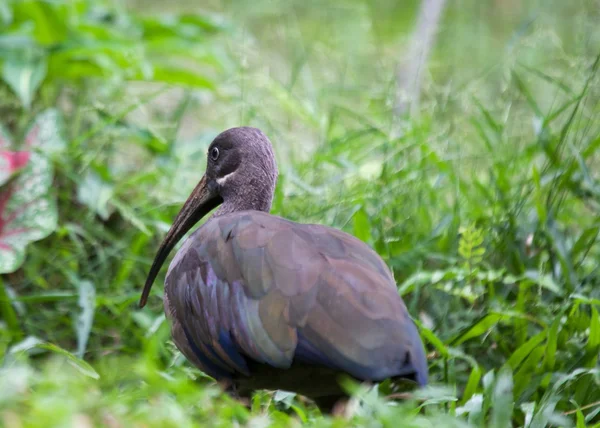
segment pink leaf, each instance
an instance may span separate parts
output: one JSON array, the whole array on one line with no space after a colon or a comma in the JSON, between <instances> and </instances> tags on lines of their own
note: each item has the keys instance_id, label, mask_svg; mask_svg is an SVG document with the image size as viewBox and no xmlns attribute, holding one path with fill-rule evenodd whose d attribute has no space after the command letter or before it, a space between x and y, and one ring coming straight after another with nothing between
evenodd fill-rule
<instances>
[{"instance_id":1,"label":"pink leaf","mask_svg":"<svg viewBox=\"0 0 600 428\"><path fill-rule=\"evenodd\" d=\"M56 227L58 219L56 205L50 190L53 175L50 161L42 155L35 153L26 153L28 160L25 167L16 178L0 188L0 274L13 272L23 263L25 256L25 249L29 243L42 239L50 234ZM22 162L24 157L16 157L15 162Z\"/></svg>"},{"instance_id":2,"label":"pink leaf","mask_svg":"<svg viewBox=\"0 0 600 428\"><path fill-rule=\"evenodd\" d=\"M28 130L24 139L23 147L28 150L38 149L47 154L51 154L61 152L65 147L66 143L63 137L63 124L62 117L57 109L48 109L37 116Z\"/></svg>"},{"instance_id":3,"label":"pink leaf","mask_svg":"<svg viewBox=\"0 0 600 428\"><path fill-rule=\"evenodd\" d=\"M0 151L0 185L4 184L4 183L10 179L12 175L26 166L29 160L31 153L22 151L17 152L5 151Z\"/></svg>"},{"instance_id":4,"label":"pink leaf","mask_svg":"<svg viewBox=\"0 0 600 428\"><path fill-rule=\"evenodd\" d=\"M0 156L4 158L8 165L10 170L15 171L24 167L27 163L30 157L30 152L21 151L19 152L0 152Z\"/></svg>"},{"instance_id":5,"label":"pink leaf","mask_svg":"<svg viewBox=\"0 0 600 428\"><path fill-rule=\"evenodd\" d=\"M39 146L39 139L40 127L38 123L35 123L30 129L27 134L25 138L24 144L25 148L30 149Z\"/></svg>"},{"instance_id":6,"label":"pink leaf","mask_svg":"<svg viewBox=\"0 0 600 428\"><path fill-rule=\"evenodd\" d=\"M55 153L64 147L60 123L60 116L56 110L49 110L36 117L33 124L27 133L22 148L29 148L33 151L15 151L10 146L10 139L0 126L0 274L13 272L19 268L24 261L26 248L29 243L45 238L57 227L58 214L55 200L51 190L53 176L52 165L47 154ZM14 176L18 170L18 175Z\"/></svg>"}]
</instances>

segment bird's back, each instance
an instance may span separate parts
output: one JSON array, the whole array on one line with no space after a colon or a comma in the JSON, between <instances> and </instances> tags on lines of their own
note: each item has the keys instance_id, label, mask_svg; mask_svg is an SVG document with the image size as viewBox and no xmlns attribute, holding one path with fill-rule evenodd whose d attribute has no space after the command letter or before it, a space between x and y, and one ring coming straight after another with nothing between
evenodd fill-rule
<instances>
[{"instance_id":1,"label":"bird's back","mask_svg":"<svg viewBox=\"0 0 600 428\"><path fill-rule=\"evenodd\" d=\"M188 358L206 372L218 379L230 379L241 382L255 380L256 388L277 388L294 390L293 384L307 372L347 373L360 380L378 381L388 377L407 377L422 385L427 382L427 368L422 342L402 300L399 296L391 273L379 256L363 242L339 230L320 225L300 224L258 211L242 211L211 218L189 237L170 265L166 281L165 310L173 320L173 336L177 345ZM258 381L264 371L267 386ZM270 376L270 369L280 372L277 378ZM285 373L290 379L287 386Z\"/></svg>"}]
</instances>

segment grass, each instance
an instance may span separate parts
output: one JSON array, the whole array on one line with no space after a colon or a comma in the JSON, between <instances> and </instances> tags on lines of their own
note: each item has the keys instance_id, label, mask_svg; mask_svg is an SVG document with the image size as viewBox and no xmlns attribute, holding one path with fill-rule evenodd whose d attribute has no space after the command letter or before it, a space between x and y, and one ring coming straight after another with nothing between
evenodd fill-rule
<instances>
[{"instance_id":1,"label":"grass","mask_svg":"<svg viewBox=\"0 0 600 428\"><path fill-rule=\"evenodd\" d=\"M132 2L128 9L113 2L77 2L11 1L0 8L1 113L3 133L10 136L11 148L0 141L2 152L22 150L21 140L31 141L39 158L1 184L0 195L22 195L25 184L38 181L48 187L36 200L51 201L35 212L16 202L4 214L23 209L25 226L38 234L19 237L27 245L24 263L7 268L6 236L0 233L0 362L0 419L4 426L336 426L492 426L600 426L600 311L598 149L600 142L600 101L598 2L592 1L449 2L426 77L418 115L401 118L401 134L395 135L392 111L395 68L406 42L419 3L340 1L327 6L301 2L208 2L209 14L173 4L173 19L160 19L163 5ZM281 391L256 393L249 410L219 392L211 380L189 365L172 345L162 310L161 287L155 288L148 308L139 311L136 304L157 244L203 171L206 146L217 132L240 123L261 127L274 142L281 172L272 212L293 220L334 225L371 244L393 270L399 290L418 325L428 351L431 385L405 402L389 402L389 384L373 389L350 385L358 401L348 421L323 416L306 400ZM42 238L43 227L35 219L58 218L49 236ZM52 180L41 180L35 165L49 165Z\"/></svg>"}]
</instances>

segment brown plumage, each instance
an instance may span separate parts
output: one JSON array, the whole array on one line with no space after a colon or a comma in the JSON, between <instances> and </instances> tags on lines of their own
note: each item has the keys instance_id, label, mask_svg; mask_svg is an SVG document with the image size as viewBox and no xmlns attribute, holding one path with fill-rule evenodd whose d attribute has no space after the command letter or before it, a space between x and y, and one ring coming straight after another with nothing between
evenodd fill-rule
<instances>
[{"instance_id":1,"label":"brown plumage","mask_svg":"<svg viewBox=\"0 0 600 428\"><path fill-rule=\"evenodd\" d=\"M401 298L389 269L377 254L363 242L341 231L321 225L298 224L269 214L277 172L270 143L265 135L253 128L234 128L219 135L209 148L206 174L185 204L161 247L151 270L142 298L144 304L153 280L170 250L189 228L211 209L222 203L214 215L187 239L170 264L165 283L165 312L172 321L173 340L186 358L214 378L228 383L236 394L247 397L255 389L284 389L294 391L314 399L324 409L329 410L334 401L345 395L336 380L344 373L360 380L379 381L389 377L410 379L421 385L427 383L427 368L422 342Z\"/></svg>"}]
</instances>

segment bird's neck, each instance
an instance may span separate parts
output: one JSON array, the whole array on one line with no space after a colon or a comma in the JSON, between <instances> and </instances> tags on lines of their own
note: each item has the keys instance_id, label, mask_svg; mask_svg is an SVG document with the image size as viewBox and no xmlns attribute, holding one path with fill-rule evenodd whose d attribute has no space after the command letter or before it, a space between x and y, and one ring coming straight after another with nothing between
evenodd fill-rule
<instances>
[{"instance_id":1,"label":"bird's neck","mask_svg":"<svg viewBox=\"0 0 600 428\"><path fill-rule=\"evenodd\" d=\"M223 203L215 212L213 216L215 217L239 211L252 210L267 212L270 212L272 201L272 196L264 193L250 193L246 194L230 194L225 197Z\"/></svg>"}]
</instances>

